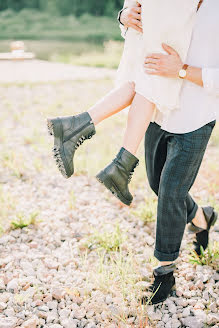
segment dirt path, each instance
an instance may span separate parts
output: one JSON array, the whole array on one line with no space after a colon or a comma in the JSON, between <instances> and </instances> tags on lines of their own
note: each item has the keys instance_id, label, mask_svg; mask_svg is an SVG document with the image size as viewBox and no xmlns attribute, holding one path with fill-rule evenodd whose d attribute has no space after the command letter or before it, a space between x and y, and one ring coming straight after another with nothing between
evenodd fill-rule
<instances>
[{"instance_id":1,"label":"dirt path","mask_svg":"<svg viewBox=\"0 0 219 328\"><path fill-rule=\"evenodd\" d=\"M113 70L103 68L81 67L67 64L59 63L55 63L37 60L31 60L29 61L17 61L13 62L9 61L0 61L0 83L11 83L16 82L20 83L29 82L33 83L40 82L67 81L82 80L86 79L95 80L106 78L111 78L115 75L115 71Z\"/></svg>"}]
</instances>

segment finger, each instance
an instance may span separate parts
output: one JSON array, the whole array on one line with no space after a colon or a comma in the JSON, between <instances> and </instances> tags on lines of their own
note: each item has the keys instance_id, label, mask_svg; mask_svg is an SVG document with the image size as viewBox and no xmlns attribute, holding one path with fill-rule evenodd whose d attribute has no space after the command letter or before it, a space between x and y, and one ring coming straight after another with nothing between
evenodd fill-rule
<instances>
[{"instance_id":1,"label":"finger","mask_svg":"<svg viewBox=\"0 0 219 328\"><path fill-rule=\"evenodd\" d=\"M161 75L158 71L150 70L145 70L145 73L150 75L154 75L161 76Z\"/></svg>"},{"instance_id":2,"label":"finger","mask_svg":"<svg viewBox=\"0 0 219 328\"><path fill-rule=\"evenodd\" d=\"M141 15L137 13L133 12L131 15L131 17L137 19L139 21L141 21Z\"/></svg>"},{"instance_id":3,"label":"finger","mask_svg":"<svg viewBox=\"0 0 219 328\"><path fill-rule=\"evenodd\" d=\"M131 24L128 26L134 29L139 32L143 33L143 32L142 28L139 27L135 25Z\"/></svg>"},{"instance_id":4,"label":"finger","mask_svg":"<svg viewBox=\"0 0 219 328\"><path fill-rule=\"evenodd\" d=\"M141 7L133 7L133 9L132 10L137 13L140 14L141 14Z\"/></svg>"},{"instance_id":5,"label":"finger","mask_svg":"<svg viewBox=\"0 0 219 328\"><path fill-rule=\"evenodd\" d=\"M145 58L145 64L154 63L152 64L157 64L158 63L158 59L150 58Z\"/></svg>"},{"instance_id":6,"label":"finger","mask_svg":"<svg viewBox=\"0 0 219 328\"><path fill-rule=\"evenodd\" d=\"M156 59L160 59L165 56L164 54L160 53L152 53L150 54L149 54L145 57L147 58Z\"/></svg>"},{"instance_id":7,"label":"finger","mask_svg":"<svg viewBox=\"0 0 219 328\"><path fill-rule=\"evenodd\" d=\"M170 55L176 55L177 54L178 56L178 53L170 46L164 43L162 43L162 46L165 51Z\"/></svg>"},{"instance_id":8,"label":"finger","mask_svg":"<svg viewBox=\"0 0 219 328\"><path fill-rule=\"evenodd\" d=\"M145 64L144 67L147 68L157 69L158 68L156 64Z\"/></svg>"},{"instance_id":9,"label":"finger","mask_svg":"<svg viewBox=\"0 0 219 328\"><path fill-rule=\"evenodd\" d=\"M141 26L141 21L138 20L134 18L131 19L131 24L139 26Z\"/></svg>"}]
</instances>

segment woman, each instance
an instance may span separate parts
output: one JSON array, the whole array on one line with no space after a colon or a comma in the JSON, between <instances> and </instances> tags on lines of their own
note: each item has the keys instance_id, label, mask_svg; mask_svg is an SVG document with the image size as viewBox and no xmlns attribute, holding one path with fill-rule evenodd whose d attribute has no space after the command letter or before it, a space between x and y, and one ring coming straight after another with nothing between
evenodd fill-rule
<instances>
[{"instance_id":1,"label":"woman","mask_svg":"<svg viewBox=\"0 0 219 328\"><path fill-rule=\"evenodd\" d=\"M143 0L142 5L142 15L143 35L130 28L126 34L126 38L123 55L119 68L116 82L118 86L86 112L75 116L52 119L48 119L49 134L54 135L54 155L60 171L68 179L74 172L73 158L76 150L85 140L90 138L96 133L95 126L103 120L131 105L127 126L122 147L113 162L97 175L97 179L126 205L130 205L133 198L129 191L128 186L135 168L139 161L135 156L140 143L157 108L162 112L170 112L179 107L179 97L182 81L147 75L144 70L144 59L150 52L163 52L162 42L168 43L177 50L183 60L185 60L189 46L199 0ZM127 0L126 4L131 3L136 0Z\"/></svg>"}]
</instances>

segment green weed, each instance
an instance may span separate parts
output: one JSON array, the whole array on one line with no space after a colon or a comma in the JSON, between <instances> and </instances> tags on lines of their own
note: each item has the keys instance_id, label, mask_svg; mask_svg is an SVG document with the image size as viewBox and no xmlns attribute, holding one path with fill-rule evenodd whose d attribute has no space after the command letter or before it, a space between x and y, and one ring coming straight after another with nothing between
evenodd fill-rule
<instances>
[{"instance_id":1,"label":"green weed","mask_svg":"<svg viewBox=\"0 0 219 328\"><path fill-rule=\"evenodd\" d=\"M194 264L201 265L207 265L212 267L216 269L218 269L219 261L219 242L215 241L214 241L212 245L210 242L205 252L202 246L200 248L201 253L200 256L194 251L195 250L191 251L191 255L189 257L189 261Z\"/></svg>"}]
</instances>

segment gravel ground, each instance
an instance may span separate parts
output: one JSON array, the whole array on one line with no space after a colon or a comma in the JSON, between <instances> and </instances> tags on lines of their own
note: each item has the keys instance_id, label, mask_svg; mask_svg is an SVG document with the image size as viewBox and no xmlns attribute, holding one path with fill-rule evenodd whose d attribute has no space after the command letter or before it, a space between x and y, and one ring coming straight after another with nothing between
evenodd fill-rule
<instances>
[{"instance_id":1,"label":"gravel ground","mask_svg":"<svg viewBox=\"0 0 219 328\"><path fill-rule=\"evenodd\" d=\"M64 83L61 87L56 85L21 86L11 85L1 88L1 116L0 150L1 154L0 181L0 205L5 207L5 211L0 212L4 220L2 224L18 218L28 218L38 212L35 223L21 229L9 230L0 237L0 328L24 327L28 328L37 327L69 328L80 327L92 328L99 327L109 328L130 327L163 327L168 328L187 327L191 328L218 327L219 320L218 309L219 303L218 298L219 274L215 265L195 265L189 262L188 256L191 249L192 236L185 233L175 275L177 288L176 292L163 303L155 306L140 307L137 300L151 281L153 267L156 263L153 254L155 231L155 222L145 223L132 213L143 203L145 197L150 198L151 194L147 186L135 190L135 201L132 209L120 205L90 174L79 174L68 180L63 179L57 171L49 152L51 145L47 133L43 116L60 109L55 96L59 90L62 94L62 107L68 106L73 87L78 89L82 103L83 93L80 86ZM205 202L208 191L204 173L208 163L209 155L218 160L218 155L210 146L199 179L194 189L194 194ZM218 224L211 233L211 241L218 241ZM103 93L102 86L98 84L95 92ZM43 113L39 110L46 104L48 108ZM218 172L217 166L211 166L212 172ZM212 191L218 193L218 185ZM120 245L116 251L112 245ZM33 102L29 103L30 94ZM52 105L56 102L56 110ZM218 194L214 201L218 201Z\"/></svg>"}]
</instances>

